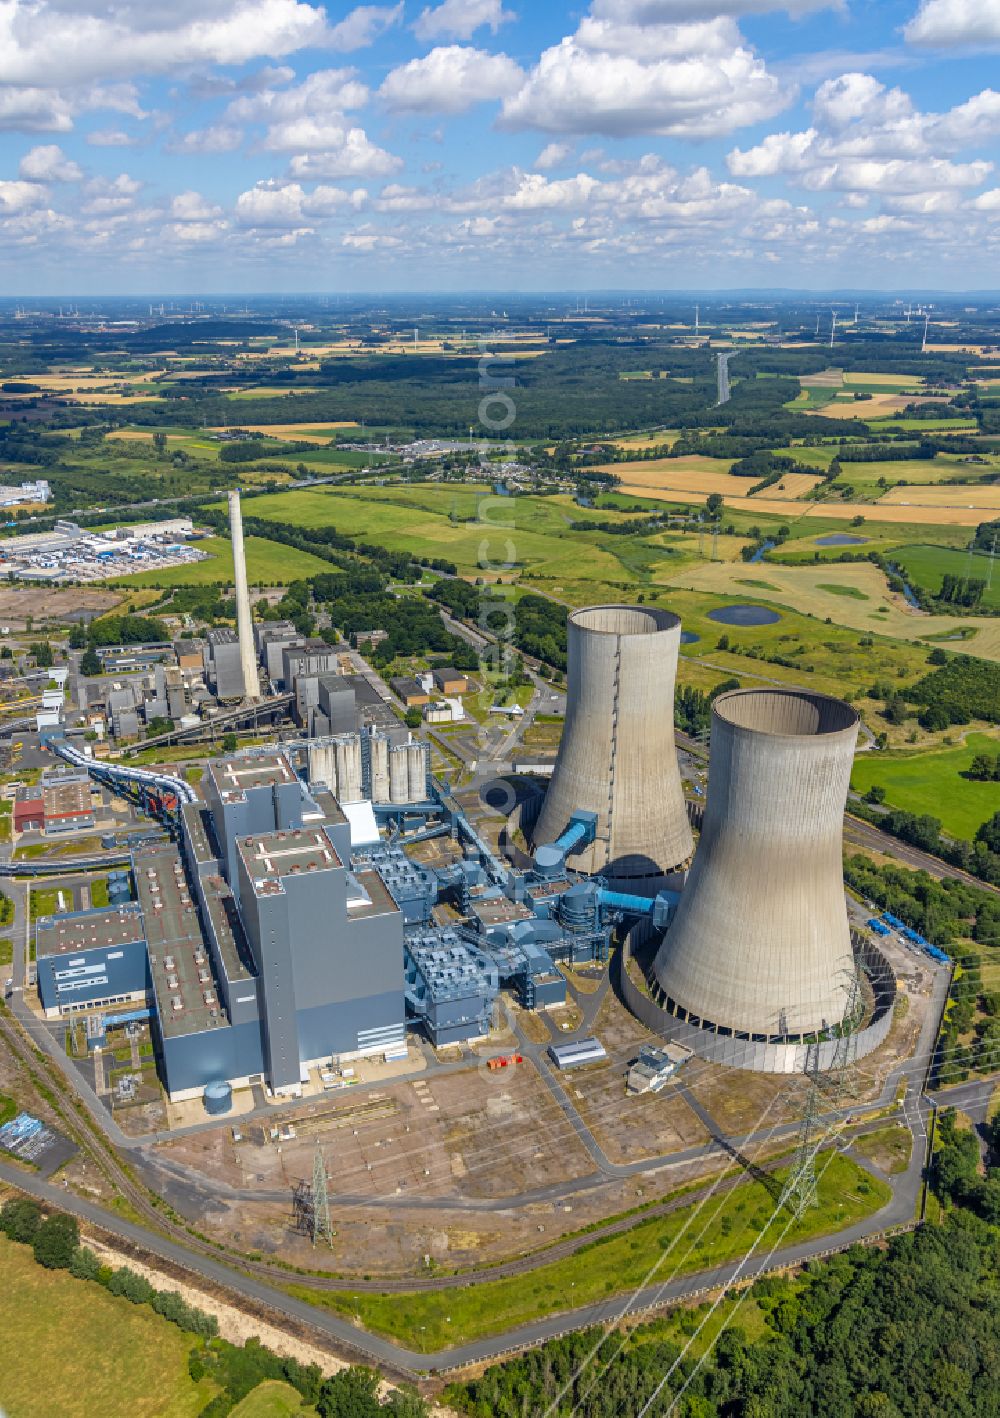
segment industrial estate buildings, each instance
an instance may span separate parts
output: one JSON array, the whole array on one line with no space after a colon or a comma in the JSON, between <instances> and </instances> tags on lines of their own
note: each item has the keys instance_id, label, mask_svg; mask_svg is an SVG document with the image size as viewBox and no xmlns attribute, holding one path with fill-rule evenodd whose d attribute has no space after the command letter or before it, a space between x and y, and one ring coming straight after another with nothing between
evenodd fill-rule
<instances>
[{"instance_id":1,"label":"industrial estate buildings","mask_svg":"<svg viewBox=\"0 0 1000 1418\"><path fill-rule=\"evenodd\" d=\"M194 530L189 518L178 518L170 521L122 525L108 531L90 531L69 520L57 521L52 531L13 536L0 542L0 571L20 581L53 584L75 581L93 582L141 571L161 570L184 563L206 559L206 553L190 542Z\"/></svg>"}]
</instances>

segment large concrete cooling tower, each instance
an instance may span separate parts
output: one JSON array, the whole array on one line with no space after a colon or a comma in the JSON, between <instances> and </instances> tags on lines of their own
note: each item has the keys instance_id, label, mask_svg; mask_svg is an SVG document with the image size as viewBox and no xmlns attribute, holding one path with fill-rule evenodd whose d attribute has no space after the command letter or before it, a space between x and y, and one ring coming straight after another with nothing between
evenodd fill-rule
<instances>
[{"instance_id":1,"label":"large concrete cooling tower","mask_svg":"<svg viewBox=\"0 0 1000 1418\"><path fill-rule=\"evenodd\" d=\"M659 877L685 861L692 852L692 839L677 765L673 718L676 670L680 641L680 621L675 615L660 609L611 605L586 608L571 613L568 619L568 690L565 726L550 785L533 835L536 843L552 842L564 831L575 809L597 814L596 840L570 858L570 866L589 872L607 871L612 877Z\"/></svg>"},{"instance_id":2,"label":"large concrete cooling tower","mask_svg":"<svg viewBox=\"0 0 1000 1418\"><path fill-rule=\"evenodd\" d=\"M858 729L858 716L848 704L822 694L791 690L741 690L719 696L713 707L708 793L701 839L677 912L652 966L672 1013L709 1029L722 1029L771 1038L798 1036L841 1021L847 1007L852 954L842 875L843 816Z\"/></svg>"}]
</instances>

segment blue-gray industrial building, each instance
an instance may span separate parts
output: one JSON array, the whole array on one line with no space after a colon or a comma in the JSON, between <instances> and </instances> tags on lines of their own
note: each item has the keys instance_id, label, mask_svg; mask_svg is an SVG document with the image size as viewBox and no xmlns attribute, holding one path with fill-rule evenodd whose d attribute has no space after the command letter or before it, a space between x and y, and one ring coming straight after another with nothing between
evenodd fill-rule
<instances>
[{"instance_id":1,"label":"blue-gray industrial building","mask_svg":"<svg viewBox=\"0 0 1000 1418\"><path fill-rule=\"evenodd\" d=\"M115 908L42 919L37 926L38 986L43 1007L49 1017L143 1001L153 1009L153 1031L165 1083L172 1100L196 1096L211 1082L243 1083L258 1077L276 1091L296 1091L309 1064L395 1050L405 1039L403 915L374 866L352 867L349 822L326 790L308 791L282 753L216 760L205 773L205 804L187 803L180 809L180 844L153 842L132 851L135 902Z\"/></svg>"},{"instance_id":2,"label":"blue-gray industrial building","mask_svg":"<svg viewBox=\"0 0 1000 1418\"><path fill-rule=\"evenodd\" d=\"M567 869L566 854L594 834L594 814L575 813L557 842L542 847L528 872L512 871L494 856L444 787L433 784L433 797L401 808L375 800L372 808L389 828L389 840L375 844L363 832L352 849L352 822L327 786L305 783L294 751L267 750L221 758L207 765L202 800L180 803L173 841L146 841L131 852L134 900L125 900L127 881L115 880L113 908L42 919L37 924L38 988L47 1016L101 1010L111 1025L137 1005L148 1011L163 1080L172 1100L202 1095L211 1083L213 1106L222 1106L227 1087L260 1080L275 1092L297 1092L312 1065L389 1053L404 1047L406 1026L421 1027L435 1045L467 1041L489 1033L498 990L509 989L525 1009L564 1004L567 984L559 966L606 960L613 922L635 914L665 925L677 896L665 891L653 899L622 895ZM409 858L403 846L444 833L462 843L464 855L434 870ZM424 759L415 775L420 796L429 794ZM457 909L462 921L439 924Z\"/></svg>"}]
</instances>

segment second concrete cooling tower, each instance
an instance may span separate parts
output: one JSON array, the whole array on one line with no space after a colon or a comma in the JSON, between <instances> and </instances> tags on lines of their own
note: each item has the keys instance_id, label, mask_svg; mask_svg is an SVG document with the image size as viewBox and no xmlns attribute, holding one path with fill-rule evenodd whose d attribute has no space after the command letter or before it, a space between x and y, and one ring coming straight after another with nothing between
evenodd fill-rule
<instances>
[{"instance_id":1,"label":"second concrete cooling tower","mask_svg":"<svg viewBox=\"0 0 1000 1418\"><path fill-rule=\"evenodd\" d=\"M681 629L678 617L661 609L611 605L576 610L567 618L568 686L565 726L553 774L533 836L536 843L552 842L566 829L573 811L584 810L597 815L596 840L569 859L577 870L634 878L663 876L691 856L692 841L676 757L673 720L676 672Z\"/></svg>"},{"instance_id":2,"label":"second concrete cooling tower","mask_svg":"<svg viewBox=\"0 0 1000 1418\"><path fill-rule=\"evenodd\" d=\"M708 793L701 839L677 912L656 956L653 971L672 1014L704 1028L770 1039L796 1037L842 1020L849 998L852 951L843 885L842 852L843 817L858 729L858 714L845 702L803 690L742 690L720 696L713 705Z\"/></svg>"}]
</instances>

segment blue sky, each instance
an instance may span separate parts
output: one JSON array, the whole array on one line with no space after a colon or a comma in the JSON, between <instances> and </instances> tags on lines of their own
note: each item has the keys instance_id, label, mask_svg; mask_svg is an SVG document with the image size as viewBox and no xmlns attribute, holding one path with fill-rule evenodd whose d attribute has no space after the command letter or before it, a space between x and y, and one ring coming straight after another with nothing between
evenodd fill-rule
<instances>
[{"instance_id":1,"label":"blue sky","mask_svg":"<svg viewBox=\"0 0 1000 1418\"><path fill-rule=\"evenodd\" d=\"M774 287L996 288L1000 225L1000 94L991 87L1000 53L1000 0L581 0L415 0L358 6L277 0L0 0L0 292L9 295L163 292Z\"/></svg>"}]
</instances>

